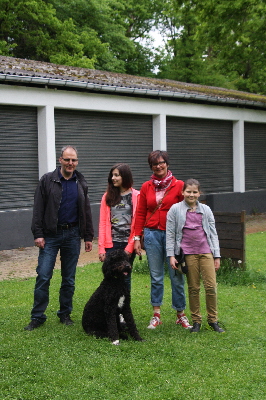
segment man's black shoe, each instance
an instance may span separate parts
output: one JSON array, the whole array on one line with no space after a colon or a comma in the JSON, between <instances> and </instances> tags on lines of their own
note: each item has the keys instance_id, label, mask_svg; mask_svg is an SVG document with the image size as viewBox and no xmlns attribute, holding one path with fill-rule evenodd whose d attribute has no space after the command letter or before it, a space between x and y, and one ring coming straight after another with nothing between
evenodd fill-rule
<instances>
[{"instance_id":1,"label":"man's black shoe","mask_svg":"<svg viewBox=\"0 0 266 400\"><path fill-rule=\"evenodd\" d=\"M225 330L220 327L217 322L213 323L208 323L209 325L212 329L213 330L220 333L225 333Z\"/></svg>"},{"instance_id":2,"label":"man's black shoe","mask_svg":"<svg viewBox=\"0 0 266 400\"><path fill-rule=\"evenodd\" d=\"M73 325L74 323L72 319L71 321L70 315L64 315L60 317L60 322L65 325Z\"/></svg>"},{"instance_id":3,"label":"man's black shoe","mask_svg":"<svg viewBox=\"0 0 266 400\"><path fill-rule=\"evenodd\" d=\"M201 325L200 323L195 322L194 321L193 326L190 330L191 333L198 333L200 331Z\"/></svg>"},{"instance_id":4,"label":"man's black shoe","mask_svg":"<svg viewBox=\"0 0 266 400\"><path fill-rule=\"evenodd\" d=\"M32 319L31 322L23 329L26 330L31 331L41 326L43 323L36 319Z\"/></svg>"}]
</instances>

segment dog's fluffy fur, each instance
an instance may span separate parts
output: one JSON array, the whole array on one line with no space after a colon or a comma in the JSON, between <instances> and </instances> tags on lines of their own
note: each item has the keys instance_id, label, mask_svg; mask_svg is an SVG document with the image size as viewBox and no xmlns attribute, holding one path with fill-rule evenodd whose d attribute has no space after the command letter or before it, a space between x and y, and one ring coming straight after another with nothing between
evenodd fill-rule
<instances>
[{"instance_id":1,"label":"dog's fluffy fur","mask_svg":"<svg viewBox=\"0 0 266 400\"><path fill-rule=\"evenodd\" d=\"M131 272L131 266L128 260L127 254L122 250L114 250L106 256L105 260L102 267L104 278L97 290L93 294L85 306L82 319L82 325L86 333L90 335L94 335L98 338L108 337L115 344L119 344L119 338L127 339L126 330L136 341L142 341L135 324L130 304L130 293L125 281L125 276ZM120 313L124 318L124 323L120 323Z\"/></svg>"}]
</instances>

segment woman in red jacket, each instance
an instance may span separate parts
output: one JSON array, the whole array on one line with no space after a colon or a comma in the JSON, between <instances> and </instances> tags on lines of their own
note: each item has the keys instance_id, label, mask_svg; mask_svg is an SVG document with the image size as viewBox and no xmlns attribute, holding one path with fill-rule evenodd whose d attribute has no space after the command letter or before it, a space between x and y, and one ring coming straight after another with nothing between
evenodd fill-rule
<instances>
[{"instance_id":1,"label":"woman in red jacket","mask_svg":"<svg viewBox=\"0 0 266 400\"><path fill-rule=\"evenodd\" d=\"M120 163L113 166L109 172L107 192L103 195L100 208L99 231L98 245L99 253L99 258L102 263L105 259L105 255L115 249L123 249L129 254L131 266L132 265L135 257L133 236L134 238L134 231L135 215L139 193L140 192L132 188L133 180L131 169L127 164ZM125 279L130 290L131 277L129 276Z\"/></svg>"},{"instance_id":2,"label":"woman in red jacket","mask_svg":"<svg viewBox=\"0 0 266 400\"><path fill-rule=\"evenodd\" d=\"M170 267L169 260L166 256L166 219L167 213L172 205L183 200L182 191L184 182L176 179L168 169L169 163L168 152L157 150L150 153L148 157L148 162L153 173L150 180L144 183L141 189L136 216L135 229L135 252L140 255L141 251L140 236L144 233L144 243L149 265L151 280L151 303L153 307L153 315L148 326L149 329L154 329L161 324L160 308L162 303L164 288L164 262L167 260L171 282L172 292L172 306L177 312L177 324L187 329L192 328L184 312L186 306L184 288L184 275L174 270Z\"/></svg>"}]
</instances>

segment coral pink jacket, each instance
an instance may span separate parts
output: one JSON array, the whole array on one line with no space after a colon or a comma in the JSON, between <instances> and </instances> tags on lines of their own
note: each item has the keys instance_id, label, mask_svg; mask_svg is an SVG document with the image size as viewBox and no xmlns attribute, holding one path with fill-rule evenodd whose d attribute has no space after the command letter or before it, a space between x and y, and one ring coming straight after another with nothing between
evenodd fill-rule
<instances>
[{"instance_id":1,"label":"coral pink jacket","mask_svg":"<svg viewBox=\"0 0 266 400\"><path fill-rule=\"evenodd\" d=\"M98 251L100 255L106 253L105 248L112 248L113 244L111 232L111 212L110 208L106 203L106 192L102 198L100 208L99 228L98 247ZM125 250L132 253L134 249L134 242L133 238L135 234L134 232L136 211L138 200L139 194L140 192L132 187L132 194L133 214L131 226L131 231L127 246L126 246Z\"/></svg>"}]
</instances>

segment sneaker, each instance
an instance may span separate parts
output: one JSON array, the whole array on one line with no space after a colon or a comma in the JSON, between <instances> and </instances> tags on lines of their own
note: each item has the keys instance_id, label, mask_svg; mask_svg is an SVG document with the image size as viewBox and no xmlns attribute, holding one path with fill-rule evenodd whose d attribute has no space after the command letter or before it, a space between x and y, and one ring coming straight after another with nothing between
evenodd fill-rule
<instances>
[{"instance_id":1,"label":"sneaker","mask_svg":"<svg viewBox=\"0 0 266 400\"><path fill-rule=\"evenodd\" d=\"M43 324L43 322L40 322L40 321L36 319L32 319L30 323L25 327L24 326L24 330L32 331L33 330L37 328Z\"/></svg>"},{"instance_id":2,"label":"sneaker","mask_svg":"<svg viewBox=\"0 0 266 400\"><path fill-rule=\"evenodd\" d=\"M74 323L72 319L71 321L70 315L64 315L60 317L60 322L65 325L73 325Z\"/></svg>"},{"instance_id":3,"label":"sneaker","mask_svg":"<svg viewBox=\"0 0 266 400\"><path fill-rule=\"evenodd\" d=\"M218 322L214 322L216 323L208 323L209 325L212 329L213 330L220 333L225 333L225 330L221 328L218 324Z\"/></svg>"},{"instance_id":4,"label":"sneaker","mask_svg":"<svg viewBox=\"0 0 266 400\"><path fill-rule=\"evenodd\" d=\"M200 323L195 322L194 321L193 326L190 330L191 333L198 333L200 331L201 325Z\"/></svg>"},{"instance_id":5,"label":"sneaker","mask_svg":"<svg viewBox=\"0 0 266 400\"><path fill-rule=\"evenodd\" d=\"M179 314L177 318L176 323L177 324L181 325L183 328L188 329L192 328L192 325L190 325L188 319L184 313L180 314Z\"/></svg>"},{"instance_id":6,"label":"sneaker","mask_svg":"<svg viewBox=\"0 0 266 400\"><path fill-rule=\"evenodd\" d=\"M162 324L162 323L159 316L157 315L159 314L155 315L154 315L150 321L150 322L147 328L150 329L155 329L157 326Z\"/></svg>"}]
</instances>

